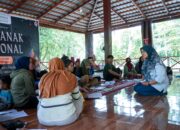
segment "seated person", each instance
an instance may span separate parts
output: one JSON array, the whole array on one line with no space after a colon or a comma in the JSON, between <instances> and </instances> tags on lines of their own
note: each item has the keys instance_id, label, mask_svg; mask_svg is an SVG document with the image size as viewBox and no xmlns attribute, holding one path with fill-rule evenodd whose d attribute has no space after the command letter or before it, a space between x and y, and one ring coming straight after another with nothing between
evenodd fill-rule
<instances>
[{"instance_id":1,"label":"seated person","mask_svg":"<svg viewBox=\"0 0 180 130\"><path fill-rule=\"evenodd\" d=\"M171 68L172 67L167 66L167 70L166 68L167 72L167 74L169 81L169 83L170 85L173 79L173 72Z\"/></svg>"},{"instance_id":2,"label":"seated person","mask_svg":"<svg viewBox=\"0 0 180 130\"><path fill-rule=\"evenodd\" d=\"M4 75L3 74L3 70L2 69L3 65L0 65L0 76Z\"/></svg>"},{"instance_id":3,"label":"seated person","mask_svg":"<svg viewBox=\"0 0 180 130\"><path fill-rule=\"evenodd\" d=\"M35 61L34 59L29 57L24 56L17 59L17 60L15 64L16 70L13 71L10 76L11 76L12 80L11 85L11 92L15 106L15 107L22 108L36 108L38 103L38 100L35 95L35 88L34 83L35 83L33 75L33 73L32 73L35 68Z\"/></svg>"},{"instance_id":4,"label":"seated person","mask_svg":"<svg viewBox=\"0 0 180 130\"><path fill-rule=\"evenodd\" d=\"M143 57L141 56L139 59L138 63L136 64L135 69L137 73L138 74L142 74L141 70L142 70L143 61Z\"/></svg>"},{"instance_id":5,"label":"seated person","mask_svg":"<svg viewBox=\"0 0 180 130\"><path fill-rule=\"evenodd\" d=\"M41 79L41 77L47 73L49 72L47 70L43 70L41 71L40 71L38 75L39 79Z\"/></svg>"},{"instance_id":6,"label":"seated person","mask_svg":"<svg viewBox=\"0 0 180 130\"><path fill-rule=\"evenodd\" d=\"M62 60L58 58L55 58L49 61L49 72L42 77L40 81L40 100L38 109L37 114L39 122L44 125L49 126L60 126L70 124L77 120L79 117L82 111L83 107L83 98L79 91L79 88L77 84L77 80L75 75L68 71L64 69L64 64Z\"/></svg>"},{"instance_id":7,"label":"seated person","mask_svg":"<svg viewBox=\"0 0 180 130\"><path fill-rule=\"evenodd\" d=\"M94 55L92 56L93 60L92 65L95 70L100 70L99 65L96 64L96 56Z\"/></svg>"},{"instance_id":8,"label":"seated person","mask_svg":"<svg viewBox=\"0 0 180 130\"><path fill-rule=\"evenodd\" d=\"M36 79L35 82L35 89L38 89L39 85L38 87L39 83L39 82L41 78L41 77L47 73L49 72L47 70L43 70L39 72L35 72L37 73L33 76L37 77L34 79Z\"/></svg>"},{"instance_id":9,"label":"seated person","mask_svg":"<svg viewBox=\"0 0 180 130\"><path fill-rule=\"evenodd\" d=\"M131 62L131 59L130 58L126 58L126 63L124 67L124 78L134 78L136 75L137 74L135 70L134 66Z\"/></svg>"},{"instance_id":10,"label":"seated person","mask_svg":"<svg viewBox=\"0 0 180 130\"><path fill-rule=\"evenodd\" d=\"M88 75L83 75L85 76L79 77L81 78L77 77L79 86L82 88L80 89L86 92L89 91L89 87L94 86L92 85L97 85L99 82L97 78L92 78ZM74 70L73 62L69 59L66 59L65 61L64 59L65 69L66 70L72 73Z\"/></svg>"},{"instance_id":11,"label":"seated person","mask_svg":"<svg viewBox=\"0 0 180 130\"><path fill-rule=\"evenodd\" d=\"M82 69L80 65L80 60L76 60L74 69L73 73L78 77L80 77L78 78L82 77Z\"/></svg>"},{"instance_id":12,"label":"seated person","mask_svg":"<svg viewBox=\"0 0 180 130\"><path fill-rule=\"evenodd\" d=\"M122 71L120 69L116 69L114 65L112 64L113 62L113 58L115 58L111 55L110 54L107 58L106 65L104 67L103 74L104 78L106 81L110 81L116 79L120 79L122 74Z\"/></svg>"},{"instance_id":13,"label":"seated person","mask_svg":"<svg viewBox=\"0 0 180 130\"><path fill-rule=\"evenodd\" d=\"M65 71L66 70L70 72L73 73L74 69L74 67L73 62L69 59L67 59L63 61L65 67Z\"/></svg>"},{"instance_id":14,"label":"seated person","mask_svg":"<svg viewBox=\"0 0 180 130\"><path fill-rule=\"evenodd\" d=\"M68 59L69 59L69 57L65 55L64 54L61 58L61 59L63 62Z\"/></svg>"},{"instance_id":15,"label":"seated person","mask_svg":"<svg viewBox=\"0 0 180 130\"><path fill-rule=\"evenodd\" d=\"M167 94L167 89L169 85L169 82L167 74L165 65L164 64L155 50L152 46L145 45L142 49L143 49L142 55L144 62L142 68L142 72L145 82L140 83L135 86L134 89L138 94L145 96L158 96Z\"/></svg>"},{"instance_id":16,"label":"seated person","mask_svg":"<svg viewBox=\"0 0 180 130\"><path fill-rule=\"evenodd\" d=\"M10 87L11 81L10 76L4 76L0 78L0 97L3 101L5 103L9 106L7 107L11 107L13 105L13 101L12 96L10 91Z\"/></svg>"},{"instance_id":17,"label":"seated person","mask_svg":"<svg viewBox=\"0 0 180 130\"><path fill-rule=\"evenodd\" d=\"M88 57L88 59L84 59L81 64L82 71L82 75L87 75L92 76L94 73L94 69L99 69L99 68L95 63L95 57Z\"/></svg>"}]
</instances>

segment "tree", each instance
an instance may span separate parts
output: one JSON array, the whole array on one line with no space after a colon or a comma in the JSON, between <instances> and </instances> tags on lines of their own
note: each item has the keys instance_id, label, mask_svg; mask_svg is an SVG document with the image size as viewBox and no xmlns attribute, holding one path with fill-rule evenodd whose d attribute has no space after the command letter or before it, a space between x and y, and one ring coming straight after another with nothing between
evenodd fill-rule
<instances>
[{"instance_id":1,"label":"tree","mask_svg":"<svg viewBox=\"0 0 180 130\"><path fill-rule=\"evenodd\" d=\"M82 60L85 56L85 38L84 34L75 33L66 31L59 30L53 29L48 28L40 27L40 57L41 61L49 61L51 58L56 57L60 57L64 54L70 57L81 58Z\"/></svg>"},{"instance_id":2,"label":"tree","mask_svg":"<svg viewBox=\"0 0 180 130\"><path fill-rule=\"evenodd\" d=\"M173 20L157 23L152 24L153 36L153 44L159 54L164 57L165 56L175 56L179 57L180 55L180 49L177 48L180 48L180 19L175 19L177 20Z\"/></svg>"}]
</instances>

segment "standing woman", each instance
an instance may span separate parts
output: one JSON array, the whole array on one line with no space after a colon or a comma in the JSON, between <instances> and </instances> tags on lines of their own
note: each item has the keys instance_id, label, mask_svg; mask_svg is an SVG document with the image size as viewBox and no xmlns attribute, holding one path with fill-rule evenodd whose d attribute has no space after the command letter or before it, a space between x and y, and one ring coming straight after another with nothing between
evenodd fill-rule
<instances>
[{"instance_id":1,"label":"standing woman","mask_svg":"<svg viewBox=\"0 0 180 130\"><path fill-rule=\"evenodd\" d=\"M35 95L35 88L34 83L35 83L33 75L33 73L32 73L35 68L35 61L34 59L29 57L23 56L18 59L15 64L16 70L11 73L10 77L12 78L11 87L11 91L14 103L16 107L23 108L36 108L38 103L38 100Z\"/></svg>"},{"instance_id":2,"label":"standing woman","mask_svg":"<svg viewBox=\"0 0 180 130\"><path fill-rule=\"evenodd\" d=\"M65 70L63 60L62 62L59 58L55 58L49 61L49 72L43 76L41 80L40 81L40 102L39 102L37 114L39 122L44 125L49 126L59 126L66 125L72 123L77 120L80 115L82 111L83 105L83 98L81 94L80 93L79 88L77 85L77 81L76 76L67 70Z\"/></svg>"},{"instance_id":3,"label":"standing woman","mask_svg":"<svg viewBox=\"0 0 180 130\"><path fill-rule=\"evenodd\" d=\"M162 61L161 60L159 56L155 50L152 46L145 45L142 49L142 55L144 62L142 68L142 73L144 77L145 82L140 83L135 86L134 89L138 94L146 96L154 96L165 95L167 94L167 90L169 83L168 76L167 78L166 68Z\"/></svg>"}]
</instances>

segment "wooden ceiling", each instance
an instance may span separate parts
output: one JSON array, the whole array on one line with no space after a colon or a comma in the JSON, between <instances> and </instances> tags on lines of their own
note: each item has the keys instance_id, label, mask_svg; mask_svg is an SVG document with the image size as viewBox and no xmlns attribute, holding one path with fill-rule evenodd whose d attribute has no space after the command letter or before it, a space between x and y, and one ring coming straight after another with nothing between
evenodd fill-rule
<instances>
[{"instance_id":1,"label":"wooden ceiling","mask_svg":"<svg viewBox=\"0 0 180 130\"><path fill-rule=\"evenodd\" d=\"M103 16L104 18L103 9L103 0L0 0L0 12L3 12L27 17L39 20L41 26L51 27L54 28L72 31L77 32L84 33L88 31L99 32L103 32ZM111 0L111 16L112 30L141 24L141 20L150 19L153 21L161 21L173 18L180 18L180 0Z\"/></svg>"}]
</instances>

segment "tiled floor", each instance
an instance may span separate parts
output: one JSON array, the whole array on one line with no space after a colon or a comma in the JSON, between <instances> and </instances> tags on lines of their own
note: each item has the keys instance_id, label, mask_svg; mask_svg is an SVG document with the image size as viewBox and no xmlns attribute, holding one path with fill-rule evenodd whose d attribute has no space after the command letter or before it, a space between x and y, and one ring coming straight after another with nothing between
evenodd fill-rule
<instances>
[{"instance_id":1,"label":"tiled floor","mask_svg":"<svg viewBox=\"0 0 180 130\"><path fill-rule=\"evenodd\" d=\"M37 119L35 110L28 110L30 117L20 119L29 122L28 128L45 128L49 130L180 130L180 79L174 79L174 80L168 91L168 95L163 97L144 97L136 95L133 90L133 87L127 88L115 93L108 96L105 96L99 99L93 100L87 100L85 103L84 111L78 120L73 124L61 127L46 127L39 124Z\"/></svg>"}]
</instances>

